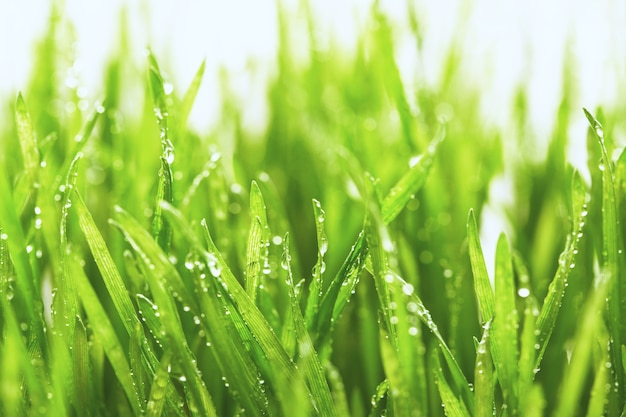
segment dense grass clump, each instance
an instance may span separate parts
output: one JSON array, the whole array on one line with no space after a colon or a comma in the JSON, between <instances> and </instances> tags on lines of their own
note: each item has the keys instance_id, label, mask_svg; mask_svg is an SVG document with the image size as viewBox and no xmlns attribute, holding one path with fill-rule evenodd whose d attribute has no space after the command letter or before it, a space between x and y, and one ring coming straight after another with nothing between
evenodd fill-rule
<instances>
[{"instance_id":1,"label":"dense grass clump","mask_svg":"<svg viewBox=\"0 0 626 417\"><path fill-rule=\"evenodd\" d=\"M269 119L266 131L248 132L242 126L240 109L224 87L223 119L213 132L196 133L186 124L203 77L203 63L187 90L167 84L153 53L140 70L134 67L122 33L120 49L107 66L101 103L88 103L75 88L58 81L71 62L66 52L72 36L57 11L37 52L32 81L2 115L0 184L0 415L338 416L526 416L623 415L625 411L626 282L623 248L626 178L626 156L613 138L622 126L617 111L572 110L571 68L564 69L563 97L545 158L531 158L524 150L529 135L525 94L521 88L515 102L516 130L501 131L482 122L479 92L465 85L456 49L452 48L438 86L406 89L394 58L394 33L385 16L375 7L353 54L314 48L305 64L293 57L287 13L282 9L277 73L268 90ZM491 183L505 172L512 179L513 204L505 208L512 233L498 238L493 275L488 272L480 238L482 213L489 201ZM568 129L573 120L588 118L589 182L567 163ZM418 50L421 36L415 15L411 15Z\"/></svg>"}]
</instances>

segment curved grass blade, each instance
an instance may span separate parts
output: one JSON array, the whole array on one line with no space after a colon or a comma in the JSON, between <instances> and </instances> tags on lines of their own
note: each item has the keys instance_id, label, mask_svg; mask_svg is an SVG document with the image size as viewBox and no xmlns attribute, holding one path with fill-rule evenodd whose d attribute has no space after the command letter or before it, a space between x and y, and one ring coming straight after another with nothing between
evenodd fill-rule
<instances>
[{"instance_id":1,"label":"curved grass blade","mask_svg":"<svg viewBox=\"0 0 626 417\"><path fill-rule=\"evenodd\" d=\"M364 230L359 235L355 243L352 247L346 259L325 293L322 298L317 316L309 322L309 329L315 326L317 330L313 333L317 335L316 344L318 351L323 352L331 341L333 325L338 320L354 292L359 280L359 276L365 265L365 261L368 251Z\"/></svg>"},{"instance_id":2,"label":"curved grass blade","mask_svg":"<svg viewBox=\"0 0 626 417\"><path fill-rule=\"evenodd\" d=\"M116 309L128 334L132 335L136 327L140 323L125 284L109 251L106 244L95 223L80 194L76 191L73 198L73 205L75 208L78 216L79 224L99 270Z\"/></svg>"},{"instance_id":3,"label":"curved grass blade","mask_svg":"<svg viewBox=\"0 0 626 417\"><path fill-rule=\"evenodd\" d=\"M270 367L274 384L285 388L292 395L296 395L302 388L297 369L281 344L273 329L269 326L268 322L241 286L224 260L221 254L215 245L206 226L206 222L202 221L203 228L208 246L208 252L195 235L178 210L165 202L161 202L164 212L169 221L179 230L196 251L204 256L211 267L215 268L214 278L219 282L223 289L222 293L228 297L240 315L246 328L254 336L251 341L257 344L264 356L264 363L257 366L265 368ZM286 395L280 400L289 401L288 395Z\"/></svg>"},{"instance_id":4,"label":"curved grass blade","mask_svg":"<svg viewBox=\"0 0 626 417\"><path fill-rule=\"evenodd\" d=\"M412 161L409 171L405 173L390 191L383 201L381 211L383 224L387 225L396 218L410 200L412 196L422 187L425 182L433 162L439 145L445 139L445 127L441 126L436 136L431 142L425 152L414 161Z\"/></svg>"},{"instance_id":5,"label":"curved grass blade","mask_svg":"<svg viewBox=\"0 0 626 417\"><path fill-rule=\"evenodd\" d=\"M187 343L173 298L171 287L178 295L182 303L190 308L197 315L199 310L196 300L190 295L178 273L157 243L133 218L117 206L117 212L118 224L114 223L122 232L140 258L145 267L144 271L156 303L159 309L160 317L168 341L171 346L181 357L181 362L195 405L203 415L216 416L216 412L210 396L199 374L194 357Z\"/></svg>"},{"instance_id":6,"label":"curved grass blade","mask_svg":"<svg viewBox=\"0 0 626 417\"><path fill-rule=\"evenodd\" d=\"M495 305L494 292L489 278L479 237L479 234L473 210L471 208L468 215L467 227L468 245L471 266L474 279L474 287L478 302L481 319L483 324L491 320L494 315Z\"/></svg>"},{"instance_id":7,"label":"curved grass blade","mask_svg":"<svg viewBox=\"0 0 626 417\"><path fill-rule=\"evenodd\" d=\"M539 368L544 353L555 326L558 315L561 305L569 274L575 264L575 260L579 241L583 235L583 228L585 224L585 217L587 216L586 193L586 188L579 174L575 171L572 182L572 217L574 220L572 227L572 232L567 237L564 250L559 257L559 263L557 271L550 285L539 314L537 318L535 330L537 337L536 342L539 346L536 357L535 368Z\"/></svg>"},{"instance_id":8,"label":"curved grass blade","mask_svg":"<svg viewBox=\"0 0 626 417\"><path fill-rule=\"evenodd\" d=\"M369 417L374 417L384 415L385 412L382 408L382 400L388 396L389 387L389 383L385 378L376 388L376 392L372 397L371 402L372 408Z\"/></svg>"},{"instance_id":9,"label":"curved grass blade","mask_svg":"<svg viewBox=\"0 0 626 417\"><path fill-rule=\"evenodd\" d=\"M620 264L623 260L623 252L620 256L620 221L618 214L615 181L612 164L606 148L604 134L602 126L595 117L585 109L583 109L591 127L595 134L601 150L602 159L600 167L602 171L602 263L604 270L614 278L614 286L609 293L609 327L611 335L609 341L611 345L611 359L614 369L623 370L621 354L622 343L626 337L626 294L626 279L620 275ZM618 387L618 395L622 408L626 402L623 395L625 378L622 371L612 372Z\"/></svg>"},{"instance_id":10,"label":"curved grass blade","mask_svg":"<svg viewBox=\"0 0 626 417\"><path fill-rule=\"evenodd\" d=\"M106 312L99 300L97 295L83 271L76 254L67 257L67 261L72 272L81 300L84 309L91 325L92 330L99 340L102 345L116 376L122 387L128 399L133 412L137 414L142 412L141 402L142 402L132 377L132 373L125 355L124 351Z\"/></svg>"}]
</instances>

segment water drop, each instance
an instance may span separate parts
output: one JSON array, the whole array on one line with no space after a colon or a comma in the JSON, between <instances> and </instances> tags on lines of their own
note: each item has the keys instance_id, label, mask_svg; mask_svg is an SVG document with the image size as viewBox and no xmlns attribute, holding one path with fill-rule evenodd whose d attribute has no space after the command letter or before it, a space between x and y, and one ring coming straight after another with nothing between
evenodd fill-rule
<instances>
[{"instance_id":1,"label":"water drop","mask_svg":"<svg viewBox=\"0 0 626 417\"><path fill-rule=\"evenodd\" d=\"M518 291L518 295L523 298L525 298L529 296L530 294L530 290L527 288L519 288Z\"/></svg>"},{"instance_id":2,"label":"water drop","mask_svg":"<svg viewBox=\"0 0 626 417\"><path fill-rule=\"evenodd\" d=\"M404 293L404 294L409 295L409 296L413 294L414 290L414 289L413 285L407 283L403 285L402 289Z\"/></svg>"},{"instance_id":3,"label":"water drop","mask_svg":"<svg viewBox=\"0 0 626 417\"><path fill-rule=\"evenodd\" d=\"M418 304L412 301L408 303L407 304L407 311L412 312L410 313L415 313L417 312L419 308Z\"/></svg>"}]
</instances>

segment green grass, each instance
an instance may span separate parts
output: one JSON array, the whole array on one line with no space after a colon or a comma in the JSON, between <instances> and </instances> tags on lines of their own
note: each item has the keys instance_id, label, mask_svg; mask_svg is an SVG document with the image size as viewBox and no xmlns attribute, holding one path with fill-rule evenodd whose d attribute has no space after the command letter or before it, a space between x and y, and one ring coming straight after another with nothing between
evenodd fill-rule
<instances>
[{"instance_id":1,"label":"green grass","mask_svg":"<svg viewBox=\"0 0 626 417\"><path fill-rule=\"evenodd\" d=\"M242 124L242 113L225 80L222 119L211 132L196 132L186 124L205 71L202 62L190 86L166 93L161 63L152 52L138 69L126 45L128 34L122 29L118 51L111 59L102 84L103 101L84 108L77 91L59 81L71 63L62 52L71 45L71 31L56 7L47 33L36 52L32 80L5 109L0 137L0 415L297 416L618 416L626 413L626 280L624 260L626 157L616 138L624 128L620 107L594 111L573 109L572 66L564 66L562 99L545 159L523 154L528 126L525 89L520 89L513 104L516 127L508 132L485 124L479 111L480 92L465 84L457 45L452 45L439 85L407 89L394 60L394 29L375 6L354 52L313 49L306 63L294 59L289 12L279 9L280 43L275 76L268 87L269 120L265 131L248 132ZM513 174L513 205L505 207L512 233L499 237L491 277L479 235L492 181L505 171ZM588 118L589 182L567 163L570 123ZM422 41L418 15L409 10L418 51ZM519 147L519 155L504 155L505 140ZM315 24L309 13L310 37Z\"/></svg>"}]
</instances>

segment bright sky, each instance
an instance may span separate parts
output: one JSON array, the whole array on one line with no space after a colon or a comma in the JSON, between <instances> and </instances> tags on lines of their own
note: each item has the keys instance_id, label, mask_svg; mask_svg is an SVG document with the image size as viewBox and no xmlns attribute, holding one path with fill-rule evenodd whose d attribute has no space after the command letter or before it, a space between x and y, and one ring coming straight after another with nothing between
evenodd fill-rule
<instances>
[{"instance_id":1,"label":"bright sky","mask_svg":"<svg viewBox=\"0 0 626 417\"><path fill-rule=\"evenodd\" d=\"M539 131L550 129L559 96L562 57L567 43L576 59L580 106L592 108L601 103L610 103L618 98L617 82L620 76L623 85L626 72L626 2L619 0L536 0L514 1L488 0L443 0L435 2L423 0L414 2L424 22L424 67L426 80L435 81L440 71L443 55L454 35L463 39L465 60L472 82L483 84L485 111L488 119L501 122L507 118L512 89L523 79L527 81L530 93L532 117ZM246 65L249 57L270 64L275 54L277 34L275 0L229 0L129 1L117 0L99 1L65 0L67 11L77 30L77 50L81 63L79 77L90 93L96 95L101 85L102 69L116 42L120 6L126 2L133 38L133 48L140 60L142 48L149 44L164 61L171 62L172 77L182 89L187 85L202 59L206 58L209 71L192 119L202 127L208 125L217 108L216 85L219 65L224 65L241 83L241 90L251 89L250 80L246 78ZM33 42L43 34L51 0L0 0L0 96L24 87L31 69ZM311 0L319 22L319 32L322 37L332 31L344 46L353 43L366 18L370 2L363 0ZM398 59L408 83L416 80L414 43L400 36ZM404 21L406 2L399 0L382 0L381 5L398 21ZM287 4L297 4L297 0L282 0ZM463 13L470 13L462 24Z\"/></svg>"}]
</instances>

